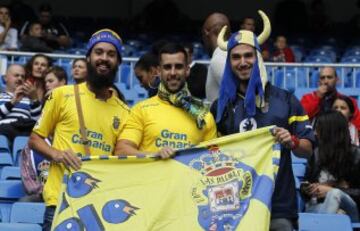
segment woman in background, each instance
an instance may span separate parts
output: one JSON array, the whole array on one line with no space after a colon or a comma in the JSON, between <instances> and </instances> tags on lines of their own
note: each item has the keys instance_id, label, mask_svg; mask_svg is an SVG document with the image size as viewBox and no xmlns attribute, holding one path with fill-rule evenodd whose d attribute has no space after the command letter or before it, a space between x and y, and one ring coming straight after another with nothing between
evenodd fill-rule
<instances>
[{"instance_id":1,"label":"woman in background","mask_svg":"<svg viewBox=\"0 0 360 231\"><path fill-rule=\"evenodd\" d=\"M306 212L321 213L336 213L343 211L350 217L352 222L359 222L359 214L358 210L360 201L360 149L356 146L352 145L351 142L347 119L338 111L328 111L319 116L316 123L315 128L318 145L313 154L308 164L305 175L305 181L301 185L301 194L307 199L306 208Z\"/></svg>"},{"instance_id":2,"label":"woman in background","mask_svg":"<svg viewBox=\"0 0 360 231\"><path fill-rule=\"evenodd\" d=\"M353 145L359 146L359 140L358 131L354 124L351 121L353 117L355 110L354 105L352 101L349 97L342 95L338 95L333 104L332 109L336 110L342 113L348 121L349 129L351 140Z\"/></svg>"}]
</instances>

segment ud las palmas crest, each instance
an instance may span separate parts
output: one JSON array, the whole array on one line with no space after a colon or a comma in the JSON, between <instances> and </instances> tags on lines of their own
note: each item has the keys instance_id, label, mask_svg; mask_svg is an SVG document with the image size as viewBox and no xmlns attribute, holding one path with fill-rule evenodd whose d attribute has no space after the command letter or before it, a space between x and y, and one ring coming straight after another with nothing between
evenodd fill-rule
<instances>
[{"instance_id":1,"label":"ud las palmas crest","mask_svg":"<svg viewBox=\"0 0 360 231\"><path fill-rule=\"evenodd\" d=\"M239 155L235 155L228 153L223 153L217 145L206 148L198 148L198 158L193 159L187 164L202 175L192 188L191 195L198 208L198 222L204 230L235 230L249 207L250 200L255 198L266 203L266 199L257 193L253 193L253 189L260 185L263 176L257 174L254 168L243 163L240 158L246 155L245 151L238 150Z\"/></svg>"}]
</instances>

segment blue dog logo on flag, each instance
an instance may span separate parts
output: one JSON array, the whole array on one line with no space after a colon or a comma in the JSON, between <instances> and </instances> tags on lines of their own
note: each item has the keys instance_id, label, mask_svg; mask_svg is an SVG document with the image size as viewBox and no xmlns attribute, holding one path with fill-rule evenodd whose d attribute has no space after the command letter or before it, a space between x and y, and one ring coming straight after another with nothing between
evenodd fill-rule
<instances>
[{"instance_id":1,"label":"blue dog logo on flag","mask_svg":"<svg viewBox=\"0 0 360 231\"><path fill-rule=\"evenodd\" d=\"M201 155L199 159L194 159L190 164L191 167L201 173L202 177L198 183L192 188L192 197L199 209L198 220L201 226L206 230L235 230L241 219L246 212L248 208L250 200L254 177L254 171L247 166L245 168L240 161L229 155L224 154L216 146L209 149L210 153Z\"/></svg>"}]
</instances>

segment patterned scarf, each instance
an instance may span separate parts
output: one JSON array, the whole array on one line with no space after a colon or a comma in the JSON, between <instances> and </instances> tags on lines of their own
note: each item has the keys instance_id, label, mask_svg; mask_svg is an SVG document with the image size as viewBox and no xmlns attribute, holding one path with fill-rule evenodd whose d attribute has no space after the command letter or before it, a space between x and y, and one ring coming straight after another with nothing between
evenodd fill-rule
<instances>
[{"instance_id":1,"label":"patterned scarf","mask_svg":"<svg viewBox=\"0 0 360 231\"><path fill-rule=\"evenodd\" d=\"M159 98L165 101L167 101L171 104L177 107L181 108L187 112L191 117L195 119L197 127L200 129L202 129L206 123L205 121L205 117L206 115L209 111L209 105L204 104L204 102L198 98L192 97L188 89L186 83L185 85L181 90L176 93L172 93L168 92L163 83L160 83L158 90L158 94Z\"/></svg>"}]
</instances>

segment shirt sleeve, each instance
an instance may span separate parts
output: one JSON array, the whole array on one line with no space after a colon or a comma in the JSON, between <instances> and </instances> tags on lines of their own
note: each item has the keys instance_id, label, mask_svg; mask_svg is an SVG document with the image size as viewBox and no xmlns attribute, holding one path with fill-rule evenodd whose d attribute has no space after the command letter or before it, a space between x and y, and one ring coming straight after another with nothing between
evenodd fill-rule
<instances>
[{"instance_id":1,"label":"shirt sleeve","mask_svg":"<svg viewBox=\"0 0 360 231\"><path fill-rule=\"evenodd\" d=\"M144 127L143 114L141 108L141 104L136 104L130 111L130 113L124 125L123 131L120 133L119 140L122 139L128 140L134 143L138 146L139 146L142 140L143 136Z\"/></svg>"},{"instance_id":2,"label":"shirt sleeve","mask_svg":"<svg viewBox=\"0 0 360 231\"><path fill-rule=\"evenodd\" d=\"M18 49L18 32L15 28L11 28L9 31L11 39L10 40L9 48L14 49Z\"/></svg>"},{"instance_id":3,"label":"shirt sleeve","mask_svg":"<svg viewBox=\"0 0 360 231\"><path fill-rule=\"evenodd\" d=\"M54 132L57 123L58 123L60 116L61 108L60 108L62 101L62 93L58 90L62 90L60 89L55 89L50 95L48 98L42 111L42 113L39 119L35 125L33 131L34 132L39 135L46 138L47 137Z\"/></svg>"},{"instance_id":4,"label":"shirt sleeve","mask_svg":"<svg viewBox=\"0 0 360 231\"><path fill-rule=\"evenodd\" d=\"M305 111L298 100L295 96L291 94L290 99L290 115L288 119L288 122L290 129L291 134L296 135L298 138L303 139L307 139L313 143L315 142L315 138L313 132L312 126L310 124L309 118Z\"/></svg>"}]
</instances>

